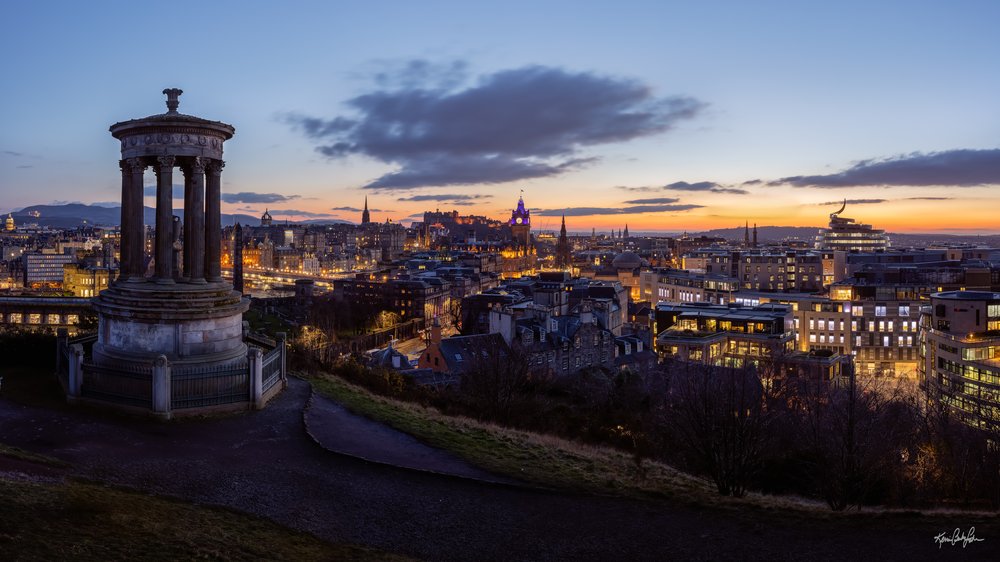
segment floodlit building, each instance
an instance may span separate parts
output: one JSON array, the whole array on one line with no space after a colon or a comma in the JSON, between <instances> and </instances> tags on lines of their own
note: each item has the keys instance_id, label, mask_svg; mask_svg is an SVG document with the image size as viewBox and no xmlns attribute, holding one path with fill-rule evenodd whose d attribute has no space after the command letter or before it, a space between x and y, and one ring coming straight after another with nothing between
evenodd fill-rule
<instances>
[{"instance_id":1,"label":"floodlit building","mask_svg":"<svg viewBox=\"0 0 1000 562\"><path fill-rule=\"evenodd\" d=\"M970 426L993 430L1000 429L1000 293L980 291L951 291L931 294L930 305L922 308L920 319L922 327L921 335L920 380L921 387L926 393L928 401L941 403Z\"/></svg>"},{"instance_id":2,"label":"floodlit building","mask_svg":"<svg viewBox=\"0 0 1000 562\"><path fill-rule=\"evenodd\" d=\"M829 215L830 220L828 228L820 230L816 239L815 248L822 250L836 250L865 252L889 249L890 242L884 230L873 228L870 224L857 223L854 219L841 216L846 207L846 199L841 209Z\"/></svg>"}]
</instances>

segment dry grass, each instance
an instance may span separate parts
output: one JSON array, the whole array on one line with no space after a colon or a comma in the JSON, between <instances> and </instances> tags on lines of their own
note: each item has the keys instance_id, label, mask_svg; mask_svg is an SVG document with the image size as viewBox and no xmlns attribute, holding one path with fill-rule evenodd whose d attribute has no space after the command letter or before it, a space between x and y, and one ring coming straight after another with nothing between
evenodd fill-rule
<instances>
[{"instance_id":1,"label":"dry grass","mask_svg":"<svg viewBox=\"0 0 1000 562\"><path fill-rule=\"evenodd\" d=\"M56 468L68 467L69 464L61 460L49 456L43 455L0 443L0 456L3 456Z\"/></svg>"},{"instance_id":2,"label":"dry grass","mask_svg":"<svg viewBox=\"0 0 1000 562\"><path fill-rule=\"evenodd\" d=\"M825 512L823 504L802 499L752 495L742 499L724 498L718 495L712 483L658 462L643 460L638 466L631 455L613 448L586 445L553 436L511 429L462 417L446 416L434 409L375 395L365 389L332 375L313 375L308 378L316 390L336 400L355 413L377 420L416 437L429 445L450 451L481 468L545 487L596 494L673 500L701 505L752 505L763 508L794 508Z\"/></svg>"},{"instance_id":3,"label":"dry grass","mask_svg":"<svg viewBox=\"0 0 1000 562\"><path fill-rule=\"evenodd\" d=\"M875 518L881 521L907 521L914 517L971 520L997 523L997 513L938 510L923 511L867 508L862 512L831 512L824 502L793 496L777 496L749 493L743 499L720 496L712 483L659 462L645 460L637 466L632 456L612 448L586 445L553 436L516 430L461 417L443 415L435 409L375 395L363 388L332 375L314 373L306 377L317 391L334 399L355 413L374 419L411 435L432 446L447 450L484 469L540 486L583 493L673 501L693 506L759 511L795 517L807 516L820 519L853 519L861 523Z\"/></svg>"},{"instance_id":4,"label":"dry grass","mask_svg":"<svg viewBox=\"0 0 1000 562\"><path fill-rule=\"evenodd\" d=\"M349 545L331 545L307 534L290 530L264 520L223 509L199 506L83 483L43 484L5 479L0 477L0 558L11 560L171 560L186 559L238 560L402 560L386 553Z\"/></svg>"}]
</instances>

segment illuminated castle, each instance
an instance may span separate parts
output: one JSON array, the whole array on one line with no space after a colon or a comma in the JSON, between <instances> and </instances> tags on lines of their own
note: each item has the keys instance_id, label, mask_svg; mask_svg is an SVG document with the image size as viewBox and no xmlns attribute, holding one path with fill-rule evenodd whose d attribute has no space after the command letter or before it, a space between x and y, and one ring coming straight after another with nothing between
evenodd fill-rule
<instances>
[{"instance_id":1,"label":"illuminated castle","mask_svg":"<svg viewBox=\"0 0 1000 562\"><path fill-rule=\"evenodd\" d=\"M517 207L513 210L509 223L515 245L525 248L530 247L530 211L526 209L524 204L523 195L518 200Z\"/></svg>"}]
</instances>

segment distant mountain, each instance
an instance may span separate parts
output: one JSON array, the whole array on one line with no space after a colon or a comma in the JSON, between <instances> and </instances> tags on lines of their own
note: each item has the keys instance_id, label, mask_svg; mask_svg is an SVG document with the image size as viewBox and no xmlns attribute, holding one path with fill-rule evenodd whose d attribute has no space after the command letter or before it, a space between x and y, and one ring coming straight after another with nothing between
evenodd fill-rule
<instances>
[{"instance_id":1,"label":"distant mountain","mask_svg":"<svg viewBox=\"0 0 1000 562\"><path fill-rule=\"evenodd\" d=\"M893 233L888 233L893 248L922 247L937 245L971 244L979 246L1000 247L1000 235L952 234L930 233ZM802 227L758 226L758 243L778 242L794 239L810 242L814 241L820 227ZM730 240L741 242L745 234L745 226L736 228L717 229L696 233L689 233L689 236L705 236L720 237Z\"/></svg>"},{"instance_id":2,"label":"distant mountain","mask_svg":"<svg viewBox=\"0 0 1000 562\"><path fill-rule=\"evenodd\" d=\"M11 213L17 224L33 223L54 228L73 228L86 225L118 226L120 219L120 207L111 207L72 203L60 205L34 205ZM260 217L242 214L222 214L221 221L223 226L230 226L238 222L245 225L259 225ZM144 223L150 225L155 224L155 208L144 207ZM306 223L341 223L345 221L331 219L308 221ZM183 220L184 214L182 208L173 212ZM305 224L292 222L289 224Z\"/></svg>"},{"instance_id":3,"label":"distant mountain","mask_svg":"<svg viewBox=\"0 0 1000 562\"><path fill-rule=\"evenodd\" d=\"M794 239L813 242L819 229L818 227L765 226L757 226L759 243L777 242ZM689 233L689 236L702 236L719 237L731 240L743 241L745 233L745 227L716 229L695 233ZM751 236L753 230L751 225Z\"/></svg>"}]
</instances>

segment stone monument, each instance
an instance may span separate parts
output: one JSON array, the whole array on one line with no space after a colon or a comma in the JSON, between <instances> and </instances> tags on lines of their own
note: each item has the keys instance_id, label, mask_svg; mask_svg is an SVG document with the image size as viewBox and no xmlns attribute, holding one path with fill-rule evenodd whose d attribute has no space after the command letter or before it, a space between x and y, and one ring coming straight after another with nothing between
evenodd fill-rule
<instances>
[{"instance_id":1,"label":"stone monument","mask_svg":"<svg viewBox=\"0 0 1000 562\"><path fill-rule=\"evenodd\" d=\"M119 278L92 301L99 320L97 335L72 341L60 334L58 373L70 399L96 402L149 411L167 419L176 413L199 413L207 410L259 408L286 386L284 335L276 341L244 332L242 316L250 305L221 274L221 175L223 168L223 143L234 136L234 126L178 113L180 89L165 89L167 113L115 123L109 130L121 145L122 200ZM145 245L143 175L148 167L156 174L155 234L149 275ZM174 168L183 174L183 224L173 215Z\"/></svg>"},{"instance_id":2,"label":"stone monument","mask_svg":"<svg viewBox=\"0 0 1000 562\"><path fill-rule=\"evenodd\" d=\"M167 113L116 123L110 127L111 134L121 142L122 197L120 278L93 301L99 316L99 331L93 354L95 364L146 363L163 354L173 365L193 364L204 367L229 363L246 357L247 349L242 337L242 315L249 306L221 275L221 182L223 145L236 131L231 125L178 113L180 89L165 89ZM143 213L143 174L150 166L156 174L156 211L152 277L146 277ZM175 271L174 246L173 188L175 167L182 171L184 184L183 258L180 271Z\"/></svg>"}]
</instances>

